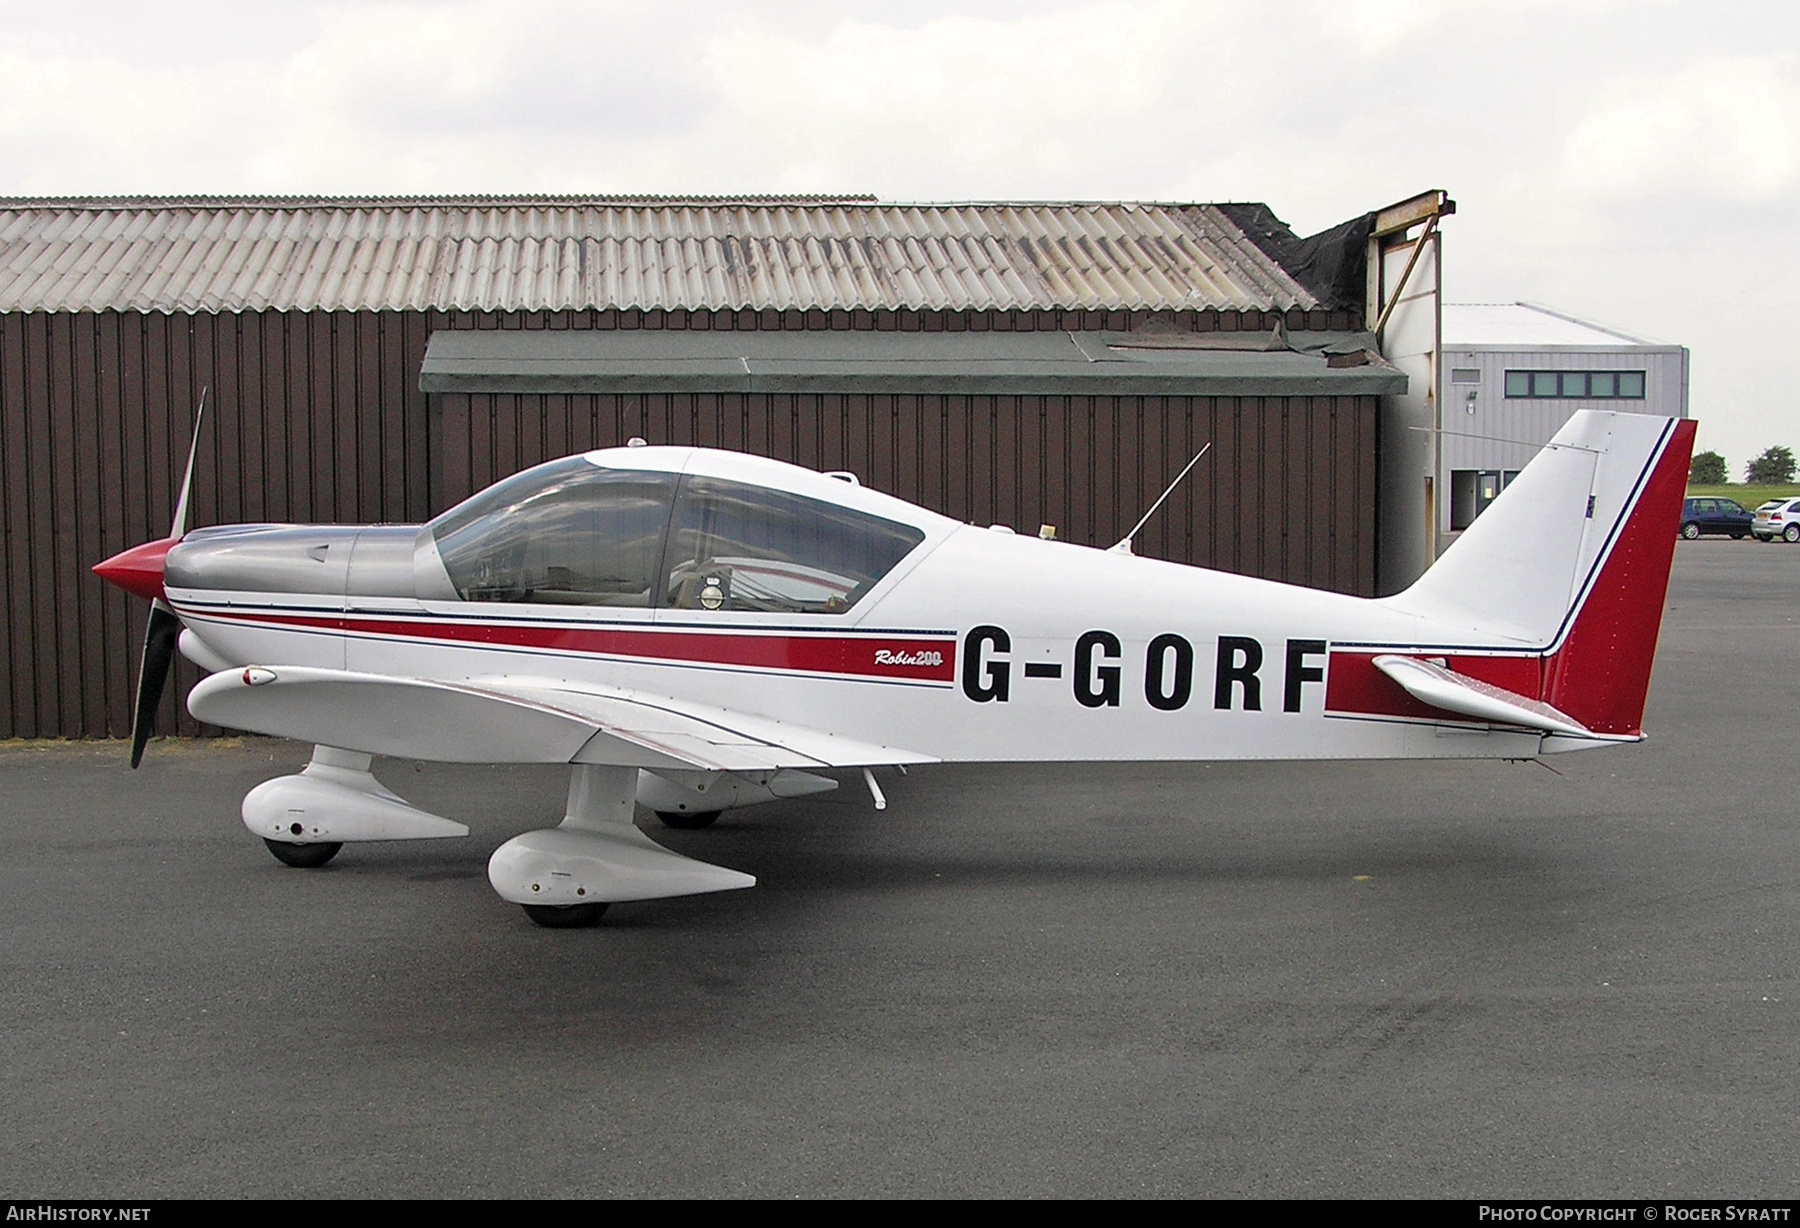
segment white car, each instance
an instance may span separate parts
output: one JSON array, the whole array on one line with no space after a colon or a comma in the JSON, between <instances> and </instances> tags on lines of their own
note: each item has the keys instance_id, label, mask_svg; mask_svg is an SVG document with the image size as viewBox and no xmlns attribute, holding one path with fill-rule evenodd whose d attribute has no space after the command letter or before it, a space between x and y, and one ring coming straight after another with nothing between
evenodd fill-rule
<instances>
[{"instance_id":1,"label":"white car","mask_svg":"<svg viewBox=\"0 0 1800 1228\"><path fill-rule=\"evenodd\" d=\"M1755 510L1751 532L1760 541L1770 541L1779 536L1789 543L1800 542L1800 496L1766 501Z\"/></svg>"}]
</instances>

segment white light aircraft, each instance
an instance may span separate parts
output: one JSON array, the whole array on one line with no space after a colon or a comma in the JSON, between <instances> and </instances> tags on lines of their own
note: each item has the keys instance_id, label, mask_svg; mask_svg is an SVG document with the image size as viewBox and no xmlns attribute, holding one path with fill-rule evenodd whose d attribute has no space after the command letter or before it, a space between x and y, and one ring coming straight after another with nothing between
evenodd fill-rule
<instances>
[{"instance_id":1,"label":"white light aircraft","mask_svg":"<svg viewBox=\"0 0 1800 1228\"><path fill-rule=\"evenodd\" d=\"M931 762L1479 757L1516 759L1638 741L1695 424L1631 413L1580 412L1420 580L1396 597L1364 599L1222 573L959 523L835 475L703 448L626 446L553 461L508 478L422 526L245 525L173 532L101 563L94 571L154 603L140 679L132 765L137 765L175 648L208 671L187 705L204 722L315 743L310 765L249 792L242 819L288 865L321 866L346 842L458 836L468 828L409 805L370 774L372 755L452 762L569 764L572 776L562 824L506 841L488 863L493 889L545 926L588 925L610 904L749 886L752 877L667 851L633 825L636 802L675 827L703 827L725 809L836 787L821 769L861 768L878 807L885 804L870 768Z\"/></svg>"}]
</instances>

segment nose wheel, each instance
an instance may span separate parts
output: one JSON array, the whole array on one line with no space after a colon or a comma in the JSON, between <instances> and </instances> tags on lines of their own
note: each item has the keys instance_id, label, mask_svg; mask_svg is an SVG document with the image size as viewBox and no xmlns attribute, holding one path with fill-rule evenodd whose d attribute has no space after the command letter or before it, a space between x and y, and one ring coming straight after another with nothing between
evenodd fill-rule
<instances>
[{"instance_id":1,"label":"nose wheel","mask_svg":"<svg viewBox=\"0 0 1800 1228\"><path fill-rule=\"evenodd\" d=\"M284 842L265 838L264 842L272 854L285 865L297 868L315 868L323 866L333 859L343 846L341 842L307 843Z\"/></svg>"},{"instance_id":2,"label":"nose wheel","mask_svg":"<svg viewBox=\"0 0 1800 1228\"><path fill-rule=\"evenodd\" d=\"M662 824L672 829L685 830L696 830L705 828L711 825L720 817L721 811L698 812L672 811L657 810L655 814Z\"/></svg>"},{"instance_id":3,"label":"nose wheel","mask_svg":"<svg viewBox=\"0 0 1800 1228\"><path fill-rule=\"evenodd\" d=\"M588 927L597 923L608 909L608 903L587 903L567 906L522 905L523 910L529 919L542 927L555 929Z\"/></svg>"}]
</instances>

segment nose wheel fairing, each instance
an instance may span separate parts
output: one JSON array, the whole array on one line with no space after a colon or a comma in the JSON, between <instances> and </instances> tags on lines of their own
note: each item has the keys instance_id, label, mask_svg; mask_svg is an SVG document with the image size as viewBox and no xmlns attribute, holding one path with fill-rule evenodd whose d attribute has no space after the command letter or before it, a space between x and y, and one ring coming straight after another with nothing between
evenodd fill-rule
<instances>
[{"instance_id":1,"label":"nose wheel fairing","mask_svg":"<svg viewBox=\"0 0 1800 1228\"><path fill-rule=\"evenodd\" d=\"M370 772L371 755L316 745L311 761L299 774L280 777L255 786L244 798L240 810L246 828L265 839L293 845L460 837L470 833L467 826L419 809L382 786Z\"/></svg>"}]
</instances>

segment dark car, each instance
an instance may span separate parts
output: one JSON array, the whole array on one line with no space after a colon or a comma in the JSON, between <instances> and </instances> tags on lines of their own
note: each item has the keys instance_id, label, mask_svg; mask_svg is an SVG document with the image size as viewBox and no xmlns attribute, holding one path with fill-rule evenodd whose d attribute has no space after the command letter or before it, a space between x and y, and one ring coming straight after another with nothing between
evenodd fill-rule
<instances>
[{"instance_id":1,"label":"dark car","mask_svg":"<svg viewBox=\"0 0 1800 1228\"><path fill-rule=\"evenodd\" d=\"M1691 497L1684 500L1680 524L1681 537L1692 540L1703 535L1727 535L1735 539L1742 539L1750 533L1754 517L1752 513L1733 500L1727 498L1707 497Z\"/></svg>"}]
</instances>

